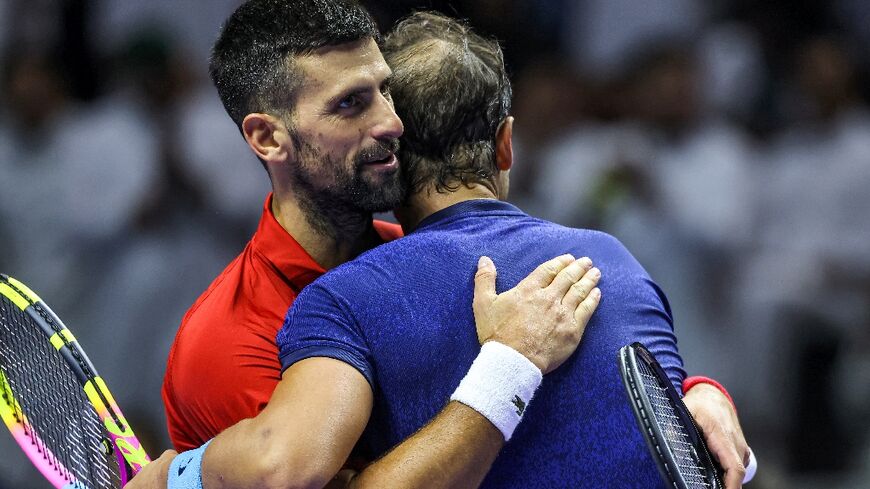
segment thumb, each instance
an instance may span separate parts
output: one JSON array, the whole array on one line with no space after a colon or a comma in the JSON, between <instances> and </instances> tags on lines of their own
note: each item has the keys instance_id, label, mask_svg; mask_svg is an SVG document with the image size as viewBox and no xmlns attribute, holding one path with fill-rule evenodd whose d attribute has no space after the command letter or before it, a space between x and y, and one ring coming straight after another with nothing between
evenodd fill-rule
<instances>
[{"instance_id":1,"label":"thumb","mask_svg":"<svg viewBox=\"0 0 870 489\"><path fill-rule=\"evenodd\" d=\"M474 314L478 337L481 344L489 338L493 333L494 324L488 319L492 304L496 300L497 296L495 288L496 270L494 263L487 256L483 256L479 259L478 268L474 280L474 294L472 306Z\"/></svg>"},{"instance_id":2,"label":"thumb","mask_svg":"<svg viewBox=\"0 0 870 489\"><path fill-rule=\"evenodd\" d=\"M492 260L486 256L481 256L478 263L478 268L475 277L475 299L479 295L483 298L493 299L496 295L495 288L495 281L497 273L496 268Z\"/></svg>"},{"instance_id":3,"label":"thumb","mask_svg":"<svg viewBox=\"0 0 870 489\"><path fill-rule=\"evenodd\" d=\"M483 255L479 260L478 267L474 280L475 284L474 290L473 307L476 312L481 306L485 307L492 303L496 298L495 282L497 273L495 266L491 259Z\"/></svg>"}]
</instances>

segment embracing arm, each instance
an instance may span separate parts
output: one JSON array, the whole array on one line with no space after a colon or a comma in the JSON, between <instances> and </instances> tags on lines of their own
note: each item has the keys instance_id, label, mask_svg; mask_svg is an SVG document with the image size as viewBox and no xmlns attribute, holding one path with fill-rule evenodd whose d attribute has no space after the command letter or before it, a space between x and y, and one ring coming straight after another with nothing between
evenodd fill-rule
<instances>
[{"instance_id":1,"label":"embracing arm","mask_svg":"<svg viewBox=\"0 0 870 489\"><path fill-rule=\"evenodd\" d=\"M502 434L489 420L473 409L457 401L452 401L427 425L349 481L348 487L357 488L377 487L474 488L480 484L503 445L505 441Z\"/></svg>"},{"instance_id":2,"label":"embracing arm","mask_svg":"<svg viewBox=\"0 0 870 489\"><path fill-rule=\"evenodd\" d=\"M216 437L206 450L202 466L202 480L204 489L233 488L237 489L256 488L323 487L340 469L366 425L372 407L372 392L365 378L350 365L328 358L310 358L296 363L285 371L267 406L257 417L241 421Z\"/></svg>"}]
</instances>

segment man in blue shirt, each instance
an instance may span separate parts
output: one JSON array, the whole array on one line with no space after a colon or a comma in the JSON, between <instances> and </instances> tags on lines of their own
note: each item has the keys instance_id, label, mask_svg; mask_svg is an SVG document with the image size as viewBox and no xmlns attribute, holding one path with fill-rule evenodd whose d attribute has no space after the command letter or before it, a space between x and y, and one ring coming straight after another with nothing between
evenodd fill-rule
<instances>
[{"instance_id":1,"label":"man in blue shirt","mask_svg":"<svg viewBox=\"0 0 870 489\"><path fill-rule=\"evenodd\" d=\"M289 312L278 340L283 368L312 357L330 357L350 364L362 374L375 395L370 421L358 445L365 456L375 459L426 424L442 407L480 350L471 310L463 306L472 300L472 280L479 255L490 256L499 268L498 289L510 288L543 260L560 252L590 257L601 271L602 300L574 357L544 381L512 441L505 446L484 482L483 487L630 487L647 488L662 485L657 470L638 431L619 378L616 359L620 346L639 340L656 356L679 391L684 375L666 297L619 241L600 232L567 228L529 216L505 201L512 159L509 85L498 44L476 36L460 23L438 15L421 13L402 22L381 47L394 72L392 85L397 111L407 128L400 152L410 190L408 204L396 211L407 237L381 246L337 268L305 289Z\"/></svg>"},{"instance_id":2,"label":"man in blue shirt","mask_svg":"<svg viewBox=\"0 0 870 489\"><path fill-rule=\"evenodd\" d=\"M541 488L568 487L659 487L660 479L630 411L617 369L617 352L622 345L640 340L655 354L678 390L685 375L678 352L667 299L638 263L616 239L596 231L571 229L528 216L502 200L507 194L511 154L510 85L506 79L497 45L468 34L460 23L431 14L418 14L397 27L382 49L394 72L392 86L398 113L408 128L399 154L410 178L410 199L397 213L405 230L414 230L401 239L381 246L330 272L304 290L290 311L278 339L283 368L310 357L329 357L348 362L363 374L374 392L374 407L359 447L372 460L425 425L442 408L480 350L471 309L462 306L472 301L472 283L479 255L490 256L498 267L498 288L510 288L548 256L564 253L590 257L601 271L602 302L587 328L577 354L543 382L513 438L495 462L483 486ZM440 100L454 110L438 113L420 106L442 107ZM443 89L466 79L465 89Z\"/></svg>"}]
</instances>

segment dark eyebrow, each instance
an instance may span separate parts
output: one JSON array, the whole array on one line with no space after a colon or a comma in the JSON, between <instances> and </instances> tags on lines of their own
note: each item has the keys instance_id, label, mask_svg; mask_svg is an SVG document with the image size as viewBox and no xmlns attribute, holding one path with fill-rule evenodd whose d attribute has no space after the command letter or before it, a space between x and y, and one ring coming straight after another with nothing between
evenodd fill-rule
<instances>
[{"instance_id":1,"label":"dark eyebrow","mask_svg":"<svg viewBox=\"0 0 870 489\"><path fill-rule=\"evenodd\" d=\"M358 85L352 85L341 91L335 96L328 100L328 105L334 105L344 98L349 96L364 93L370 90L370 86L366 84L360 84ZM391 73L383 79L378 87L389 86L394 74Z\"/></svg>"}]
</instances>

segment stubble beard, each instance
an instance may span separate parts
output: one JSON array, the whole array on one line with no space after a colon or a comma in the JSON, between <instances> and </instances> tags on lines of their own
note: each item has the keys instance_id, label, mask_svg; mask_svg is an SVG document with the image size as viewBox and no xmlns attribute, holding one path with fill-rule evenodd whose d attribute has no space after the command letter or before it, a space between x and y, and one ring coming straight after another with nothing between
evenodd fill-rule
<instances>
[{"instance_id":1,"label":"stubble beard","mask_svg":"<svg viewBox=\"0 0 870 489\"><path fill-rule=\"evenodd\" d=\"M381 143L377 146L363 149L355 158L351 168L292 135L299 159L291 168L292 187L297 190L299 203L309 224L322 234L337 238L344 233L351 233L370 224L372 213L390 211L405 200L406 189L401 166L392 174L372 176L361 163L372 155L397 149L398 143Z\"/></svg>"}]
</instances>

